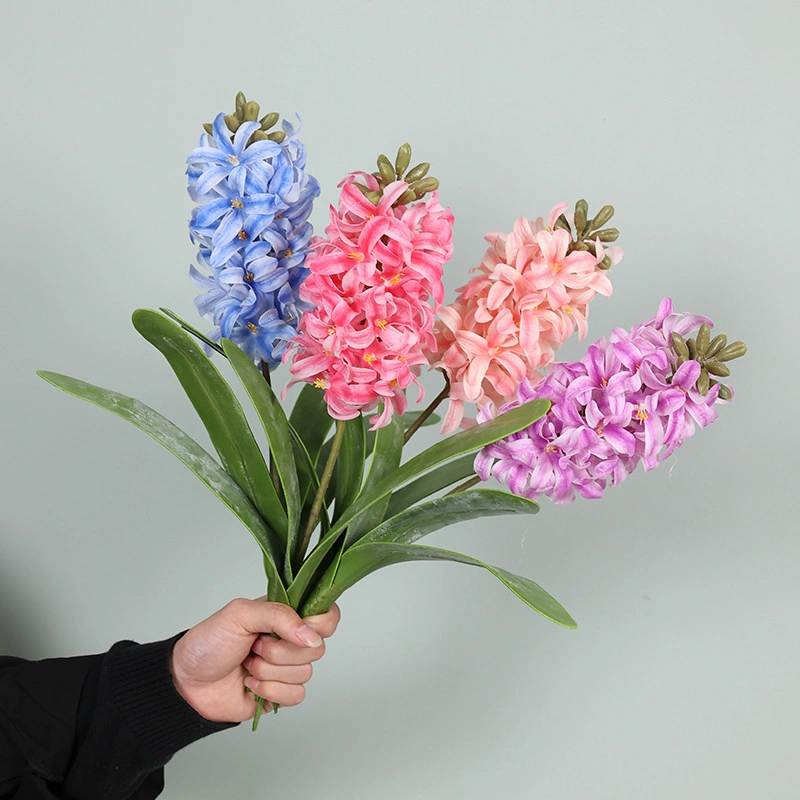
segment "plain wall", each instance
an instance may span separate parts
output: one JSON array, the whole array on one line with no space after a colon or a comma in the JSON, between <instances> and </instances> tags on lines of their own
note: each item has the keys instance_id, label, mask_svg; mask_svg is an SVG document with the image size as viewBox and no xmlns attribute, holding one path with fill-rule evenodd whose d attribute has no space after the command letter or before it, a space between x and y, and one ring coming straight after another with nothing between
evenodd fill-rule
<instances>
[{"instance_id":1,"label":"plain wall","mask_svg":"<svg viewBox=\"0 0 800 800\"><path fill-rule=\"evenodd\" d=\"M4 3L0 31L3 164L1 334L0 651L34 658L105 651L116 639L157 640L190 626L236 596L258 596L265 591L258 552L246 531L181 464L135 428L51 388L33 373L42 367L140 397L202 440L201 429L167 364L129 325L133 308L166 306L195 321L184 160L207 120L231 106L239 88L266 108L302 116L310 170L323 185L313 220L320 233L341 176L408 140L442 182L441 199L455 213L455 256L447 268L449 299L482 257L486 231L509 231L516 217L543 215L561 199L615 204L625 258L613 271L614 296L595 300L590 316L590 340L651 317L665 294L682 310L708 314L730 338L748 342L748 357L733 363L735 400L656 472L636 474L600 501L544 506L537 517L494 519L446 530L428 539L534 578L555 595L580 623L575 632L559 628L525 607L484 572L447 564L408 564L375 574L342 597L343 620L301 706L264 719L256 736L245 726L194 744L168 765L165 798L271 797L400 798L792 798L800 794L797 766L800 661L798 503L796 339L799 7L796 2L529 2L130 2L47 2ZM574 340L563 353L577 358L586 346Z\"/></svg>"}]
</instances>

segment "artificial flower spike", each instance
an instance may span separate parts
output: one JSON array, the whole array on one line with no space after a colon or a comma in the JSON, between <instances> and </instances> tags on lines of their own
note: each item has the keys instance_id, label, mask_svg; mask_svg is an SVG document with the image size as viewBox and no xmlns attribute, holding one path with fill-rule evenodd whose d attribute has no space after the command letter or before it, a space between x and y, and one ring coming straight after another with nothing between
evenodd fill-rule
<instances>
[{"instance_id":1,"label":"artificial flower spike","mask_svg":"<svg viewBox=\"0 0 800 800\"><path fill-rule=\"evenodd\" d=\"M475 421L465 418L465 403L474 403L479 410L490 401L498 405L512 398L521 381L539 382L559 347L577 330L581 341L587 334L588 303L598 294L610 296L613 290L606 271L623 258L620 247L605 248L603 243L617 240L618 230L604 227L613 214L612 206L604 206L593 219L587 220L587 202L579 199L569 219L564 213L568 204L560 203L551 210L546 225L541 217L534 221L520 217L509 234L491 233L485 236L490 245L476 270L479 274L459 289L456 301L439 309L434 344L428 355L432 367L443 371L449 382L449 405L441 431L443 435Z\"/></svg>"},{"instance_id":2,"label":"artificial flower spike","mask_svg":"<svg viewBox=\"0 0 800 800\"><path fill-rule=\"evenodd\" d=\"M616 329L609 338L594 342L580 361L553 364L547 376L536 386L523 380L515 399L497 409L489 404L477 415L480 422L536 398L548 397L552 404L548 414L525 429L483 448L475 460L475 472L485 482L492 474L516 494L535 500L544 495L558 503L571 502L577 494L592 499L601 497L610 479L613 486L626 478L641 463L645 471L655 468L689 437L718 418L716 406L733 398L730 388L708 377L730 375L726 362L746 354L746 346L741 340L728 345L724 333L710 339L711 321L701 316L674 312L671 299L664 298L654 318L627 331ZM696 337L683 338L696 331Z\"/></svg>"}]
</instances>

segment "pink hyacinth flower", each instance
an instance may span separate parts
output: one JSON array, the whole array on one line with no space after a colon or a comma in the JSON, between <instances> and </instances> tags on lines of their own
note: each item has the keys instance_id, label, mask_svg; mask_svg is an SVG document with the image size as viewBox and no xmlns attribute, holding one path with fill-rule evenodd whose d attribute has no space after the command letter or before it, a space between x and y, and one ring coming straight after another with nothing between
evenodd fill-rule
<instances>
[{"instance_id":1,"label":"pink hyacinth flower","mask_svg":"<svg viewBox=\"0 0 800 800\"><path fill-rule=\"evenodd\" d=\"M330 416L341 420L353 418L362 412L382 408L369 419L374 429L388 424L393 414L403 414L408 406L404 390L414 382L421 390L416 373L427 360L423 350L433 348L435 315L443 299L442 267L452 254L452 213L440 205L436 191L427 200L404 205L393 205L409 186L402 180L387 185L377 205L369 201L353 183L358 180L372 189L379 188L374 176L363 173L351 173L343 182L338 209L330 208L331 218L325 237L316 239L307 262L310 274L300 289L301 298L315 307L303 315L291 350L292 383L305 380L323 389Z\"/></svg>"},{"instance_id":2,"label":"pink hyacinth flower","mask_svg":"<svg viewBox=\"0 0 800 800\"><path fill-rule=\"evenodd\" d=\"M461 288L455 301L439 310L435 333L435 345L428 353L430 366L445 372L450 382L449 404L441 430L444 434L475 423L465 417L465 403L473 403L480 409L490 402L499 405L511 399L523 380L536 384L562 344L577 330L580 340L587 335L588 304L596 294L611 295L612 288L606 272L598 266L606 254L614 264L622 258L621 248L604 248L598 240L595 244L596 255L583 251L566 252L572 237L567 231L553 228L555 221L566 209L566 202L552 208L547 225L541 220L517 219L510 234L490 233L485 236L490 245L475 271L480 273Z\"/></svg>"}]
</instances>

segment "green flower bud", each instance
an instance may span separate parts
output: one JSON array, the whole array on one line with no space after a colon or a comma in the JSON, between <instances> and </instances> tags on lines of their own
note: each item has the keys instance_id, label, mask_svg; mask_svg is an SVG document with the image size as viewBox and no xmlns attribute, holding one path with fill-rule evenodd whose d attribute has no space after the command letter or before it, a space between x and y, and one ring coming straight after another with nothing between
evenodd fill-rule
<instances>
[{"instance_id":1,"label":"green flower bud","mask_svg":"<svg viewBox=\"0 0 800 800\"><path fill-rule=\"evenodd\" d=\"M612 266L611 259L606 255L599 263L597 266L599 269L608 270Z\"/></svg>"},{"instance_id":2,"label":"green flower bud","mask_svg":"<svg viewBox=\"0 0 800 800\"><path fill-rule=\"evenodd\" d=\"M565 216L562 213L556 220L554 224L554 229L562 229L571 234L571 229L569 224Z\"/></svg>"},{"instance_id":3,"label":"green flower bud","mask_svg":"<svg viewBox=\"0 0 800 800\"><path fill-rule=\"evenodd\" d=\"M382 154L378 156L377 163L380 175L384 183L387 184L394 182L396 179L395 171L389 160L385 155Z\"/></svg>"},{"instance_id":4,"label":"green flower bud","mask_svg":"<svg viewBox=\"0 0 800 800\"><path fill-rule=\"evenodd\" d=\"M277 122L280 116L278 112L271 112L260 119L261 130L265 131L274 126Z\"/></svg>"},{"instance_id":5,"label":"green flower bud","mask_svg":"<svg viewBox=\"0 0 800 800\"><path fill-rule=\"evenodd\" d=\"M589 241L584 242L586 250L596 257L596 247L594 242Z\"/></svg>"},{"instance_id":6,"label":"green flower bud","mask_svg":"<svg viewBox=\"0 0 800 800\"><path fill-rule=\"evenodd\" d=\"M422 162L413 168L405 175L404 180L409 183L411 183L424 177L427 173L430 167L429 162Z\"/></svg>"},{"instance_id":7,"label":"green flower bud","mask_svg":"<svg viewBox=\"0 0 800 800\"><path fill-rule=\"evenodd\" d=\"M710 328L707 323L703 323L700 327L696 339L698 355L705 356L710 340Z\"/></svg>"},{"instance_id":8,"label":"green flower bud","mask_svg":"<svg viewBox=\"0 0 800 800\"><path fill-rule=\"evenodd\" d=\"M439 187L439 183L438 179L428 176L412 183L409 188L413 189L417 198L421 198L425 193L433 191Z\"/></svg>"},{"instance_id":9,"label":"green flower bud","mask_svg":"<svg viewBox=\"0 0 800 800\"><path fill-rule=\"evenodd\" d=\"M716 355L724 348L727 343L727 338L725 334L719 334L711 340L708 347L705 352L706 357L710 358Z\"/></svg>"},{"instance_id":10,"label":"green flower bud","mask_svg":"<svg viewBox=\"0 0 800 800\"><path fill-rule=\"evenodd\" d=\"M732 397L732 393L730 389L725 384L720 384L719 392L718 393L718 397L723 400L730 400Z\"/></svg>"},{"instance_id":11,"label":"green flower bud","mask_svg":"<svg viewBox=\"0 0 800 800\"><path fill-rule=\"evenodd\" d=\"M688 361L688 356L680 355L677 360L676 363L676 369L678 368Z\"/></svg>"},{"instance_id":12,"label":"green flower bud","mask_svg":"<svg viewBox=\"0 0 800 800\"><path fill-rule=\"evenodd\" d=\"M237 116L230 115L226 115L224 118L227 127L230 132L235 133L238 129L241 123Z\"/></svg>"},{"instance_id":13,"label":"green flower bud","mask_svg":"<svg viewBox=\"0 0 800 800\"><path fill-rule=\"evenodd\" d=\"M405 205L417 199L415 191L413 189L409 188L399 197L395 204L396 205Z\"/></svg>"},{"instance_id":14,"label":"green flower bud","mask_svg":"<svg viewBox=\"0 0 800 800\"><path fill-rule=\"evenodd\" d=\"M398 150L396 158L395 167L396 175L397 179L401 179L409 165L411 156L411 148L408 143L404 143Z\"/></svg>"},{"instance_id":15,"label":"green flower bud","mask_svg":"<svg viewBox=\"0 0 800 800\"><path fill-rule=\"evenodd\" d=\"M258 115L260 111L260 107L258 103L254 101L248 101L245 106L244 113L244 121L255 121L258 119Z\"/></svg>"},{"instance_id":16,"label":"green flower bud","mask_svg":"<svg viewBox=\"0 0 800 800\"><path fill-rule=\"evenodd\" d=\"M723 348L717 355L716 360L720 362L728 361L742 356L746 354L747 350L746 344L741 341L736 341Z\"/></svg>"},{"instance_id":17,"label":"green flower bud","mask_svg":"<svg viewBox=\"0 0 800 800\"><path fill-rule=\"evenodd\" d=\"M696 343L694 339L690 338L686 342L689 352L691 359L696 360L697 358L697 350Z\"/></svg>"},{"instance_id":18,"label":"green flower bud","mask_svg":"<svg viewBox=\"0 0 800 800\"><path fill-rule=\"evenodd\" d=\"M256 130L251 135L248 142L248 146L254 142L258 141L267 140L267 134L262 130Z\"/></svg>"},{"instance_id":19,"label":"green flower bud","mask_svg":"<svg viewBox=\"0 0 800 800\"><path fill-rule=\"evenodd\" d=\"M236 94L235 103L235 116L240 120L238 121L243 121L245 116L245 108L247 103L245 95L241 92Z\"/></svg>"},{"instance_id":20,"label":"green flower bud","mask_svg":"<svg viewBox=\"0 0 800 800\"><path fill-rule=\"evenodd\" d=\"M571 246L572 251L573 250L586 251L590 250L588 246L584 241L574 242Z\"/></svg>"},{"instance_id":21,"label":"green flower bud","mask_svg":"<svg viewBox=\"0 0 800 800\"><path fill-rule=\"evenodd\" d=\"M721 377L726 377L730 375L730 371L728 367L714 360L711 360L705 364L705 369L711 374Z\"/></svg>"},{"instance_id":22,"label":"green flower bud","mask_svg":"<svg viewBox=\"0 0 800 800\"><path fill-rule=\"evenodd\" d=\"M286 133L283 131L274 131L268 134L267 133L267 138L272 141L279 143L283 142L286 137Z\"/></svg>"},{"instance_id":23,"label":"green flower bud","mask_svg":"<svg viewBox=\"0 0 800 800\"><path fill-rule=\"evenodd\" d=\"M672 331L671 338L672 346L678 356L682 356L687 360L689 357L689 351L686 343L682 337L678 334Z\"/></svg>"},{"instance_id":24,"label":"green flower bud","mask_svg":"<svg viewBox=\"0 0 800 800\"><path fill-rule=\"evenodd\" d=\"M618 229L614 228L606 228L598 231L592 235L592 239L600 239L601 242L612 242L616 241L619 235Z\"/></svg>"},{"instance_id":25,"label":"green flower bud","mask_svg":"<svg viewBox=\"0 0 800 800\"><path fill-rule=\"evenodd\" d=\"M614 213L614 208L610 204L602 207L592 220L590 224L590 230L593 231L603 227L611 218Z\"/></svg>"},{"instance_id":26,"label":"green flower bud","mask_svg":"<svg viewBox=\"0 0 800 800\"><path fill-rule=\"evenodd\" d=\"M575 206L574 221L578 237L582 236L585 231L587 221L588 209L588 205L585 199L581 199L576 202Z\"/></svg>"},{"instance_id":27,"label":"green flower bud","mask_svg":"<svg viewBox=\"0 0 800 800\"><path fill-rule=\"evenodd\" d=\"M204 129L206 133L213 136L214 132L212 123L204 123L203 125L203 129Z\"/></svg>"},{"instance_id":28,"label":"green flower bud","mask_svg":"<svg viewBox=\"0 0 800 800\"><path fill-rule=\"evenodd\" d=\"M710 386L710 381L709 374L705 367L702 367L697 382L696 387L699 393L703 395L707 394Z\"/></svg>"},{"instance_id":29,"label":"green flower bud","mask_svg":"<svg viewBox=\"0 0 800 800\"><path fill-rule=\"evenodd\" d=\"M364 193L366 198L376 206L380 200L382 196L382 192L373 190L369 190Z\"/></svg>"}]
</instances>

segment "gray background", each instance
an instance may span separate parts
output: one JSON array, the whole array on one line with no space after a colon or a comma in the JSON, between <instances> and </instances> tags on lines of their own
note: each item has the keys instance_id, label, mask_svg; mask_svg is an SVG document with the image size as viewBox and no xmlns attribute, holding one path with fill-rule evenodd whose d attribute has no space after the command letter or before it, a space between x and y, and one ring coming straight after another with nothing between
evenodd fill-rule
<instances>
[{"instance_id":1,"label":"gray background","mask_svg":"<svg viewBox=\"0 0 800 800\"><path fill-rule=\"evenodd\" d=\"M533 577L559 598L580 622L576 632L557 628L525 607L485 573L451 565L404 565L369 578L342 598L343 622L312 682L306 704L265 720L255 737L244 727L197 743L175 757L168 769L166 798L268 797L393 798L788 798L797 796L798 602L796 347L794 342L798 112L797 2L678 2L266 3L34 2L2 5L2 397L2 500L0 538L0 650L35 658L106 650L116 639L156 640L191 625L234 597L263 593L258 553L248 534L182 465L137 430L44 384L33 370L52 369L138 396L202 439L191 409L164 361L130 327L134 307L166 305L193 319L184 160L205 121L230 108L237 89L284 114L302 114L311 170L324 186L313 220L321 232L340 177L408 139L442 181L442 199L456 214L455 257L447 269L449 295L481 257L487 230L509 230L518 216L538 217L561 199L615 204L626 258L613 272L615 294L592 306L590 340L650 317L666 293L680 309L706 313L730 336L748 341L749 356L735 365L736 400L657 472L638 473L599 502L544 505L539 517L461 525L429 539ZM578 357L585 345L573 341L563 354Z\"/></svg>"}]
</instances>

